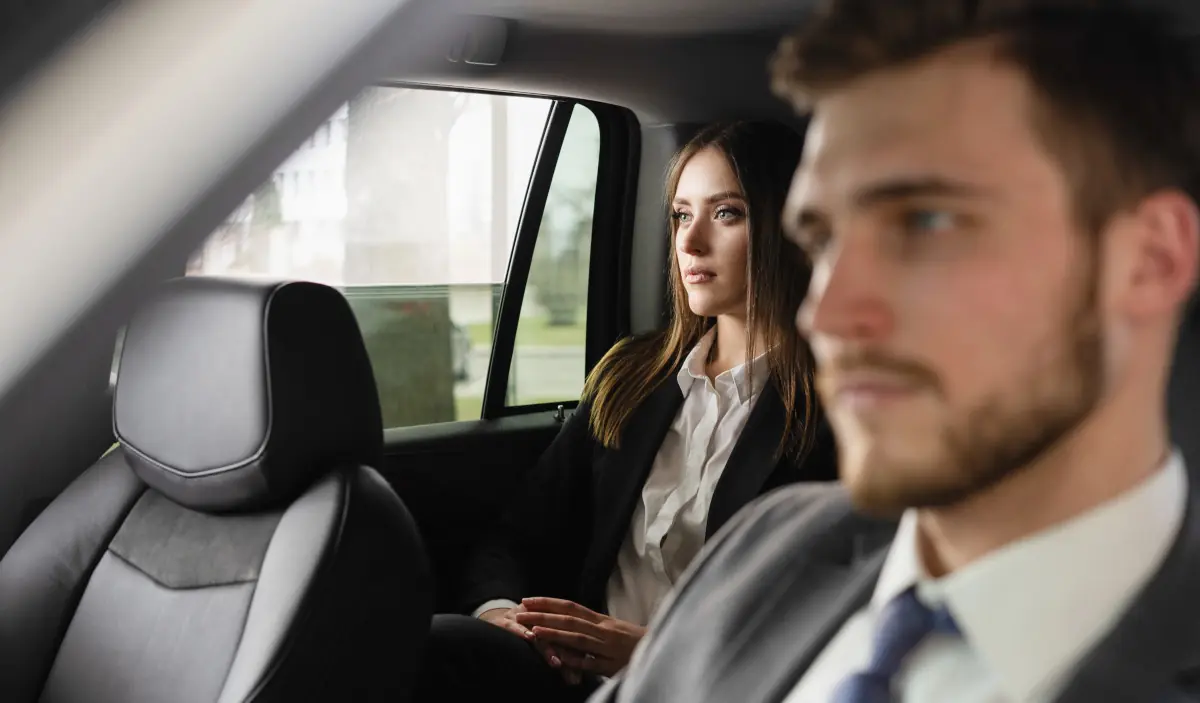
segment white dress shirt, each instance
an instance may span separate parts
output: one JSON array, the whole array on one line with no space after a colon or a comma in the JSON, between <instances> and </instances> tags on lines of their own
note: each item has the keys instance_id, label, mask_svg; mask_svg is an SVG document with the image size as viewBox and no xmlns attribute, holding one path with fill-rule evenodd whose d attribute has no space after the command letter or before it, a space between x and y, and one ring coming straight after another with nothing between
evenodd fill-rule
<instances>
[{"instance_id":1,"label":"white dress shirt","mask_svg":"<svg viewBox=\"0 0 1200 703\"><path fill-rule=\"evenodd\" d=\"M709 508L720 477L769 374L765 354L751 361L749 379L745 363L719 374L713 383L704 372L716 332L711 329L690 352L676 377L684 400L656 455L607 586L607 608L612 617L645 626L670 590L704 544ZM514 607L512 601L494 600L483 604L474 611L476 616L491 609Z\"/></svg>"},{"instance_id":2,"label":"white dress shirt","mask_svg":"<svg viewBox=\"0 0 1200 703\"><path fill-rule=\"evenodd\" d=\"M1180 528L1185 509L1187 477L1181 456L1176 452L1163 467L1136 488L1062 524L1006 546L940 579L927 577L917 550L916 514L910 510L902 518L870 603L847 621L786 699L785 703L827 703L835 686L846 676L867 666L877 615L896 596L915 585L921 601L929 607L947 606L964 636L931 636L912 652L895 681L898 702L1040 703L1054 699L1082 658L1116 622L1161 565Z\"/></svg>"}]
</instances>

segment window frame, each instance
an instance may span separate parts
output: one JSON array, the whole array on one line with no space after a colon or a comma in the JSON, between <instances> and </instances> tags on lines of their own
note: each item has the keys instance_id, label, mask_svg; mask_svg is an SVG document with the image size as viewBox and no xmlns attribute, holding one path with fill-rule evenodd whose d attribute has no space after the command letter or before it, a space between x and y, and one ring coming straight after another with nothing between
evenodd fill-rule
<instances>
[{"instance_id":1,"label":"window frame","mask_svg":"<svg viewBox=\"0 0 1200 703\"><path fill-rule=\"evenodd\" d=\"M631 328L630 299L631 260L640 168L640 123L630 109L603 102L537 93L404 81L380 81L373 86L487 95L548 99L552 102L520 213L505 278L493 328L493 336L480 418L460 419L448 424L485 421L578 407L579 398L539 404L507 405L512 391L509 382L521 310L544 210L572 111L576 105L589 110L597 121L600 137L592 227L585 322L585 376L619 339L629 334ZM536 202L540 214L535 221L528 217L530 202ZM391 432L432 425L418 425L407 427L386 428ZM549 133L557 115L561 123L555 126L556 136ZM520 277L519 293L515 292L514 273ZM553 146L553 161L547 161ZM612 233L607 238L597 233Z\"/></svg>"},{"instance_id":2,"label":"window frame","mask_svg":"<svg viewBox=\"0 0 1200 703\"><path fill-rule=\"evenodd\" d=\"M638 121L629 110L609 104L583 100L554 98L519 219L495 329L482 410L483 421L577 407L579 398L536 404L507 404L513 393L510 376L522 306L546 204L571 117L576 106L589 110L596 121L600 136L591 236L585 321L585 375L630 328L629 292L630 258L639 169Z\"/></svg>"},{"instance_id":3,"label":"window frame","mask_svg":"<svg viewBox=\"0 0 1200 703\"><path fill-rule=\"evenodd\" d=\"M384 80L373 83L367 87L433 91L492 96L545 99L552 101L519 215L504 281L497 284L501 287L500 302L493 325L493 337L480 417L385 428L385 433L403 432L419 428L477 422L578 407L579 398L539 404L507 404L513 393L510 376L520 316L546 203L574 108L578 106L590 111L596 120L600 136L590 250L585 321L585 371L586 375L616 341L630 332L630 266L640 161L640 126L634 114L626 108L601 102L542 94L416 82ZM304 140L315 139L316 130Z\"/></svg>"},{"instance_id":4,"label":"window frame","mask_svg":"<svg viewBox=\"0 0 1200 703\"><path fill-rule=\"evenodd\" d=\"M588 101L577 101L595 114L600 130L600 147L590 255L586 321L585 372L589 372L619 339L629 334L631 329L631 289L633 236L640 174L640 125L631 111L613 105ZM603 233L609 233L607 241Z\"/></svg>"},{"instance_id":5,"label":"window frame","mask_svg":"<svg viewBox=\"0 0 1200 703\"><path fill-rule=\"evenodd\" d=\"M493 327L493 340L481 412L483 418L498 417L513 407L535 409L540 406L507 406L513 390L509 382L518 326L539 231L543 220L550 187L555 173L574 105L560 100L554 100L551 105L522 206L502 290L500 305Z\"/></svg>"}]
</instances>

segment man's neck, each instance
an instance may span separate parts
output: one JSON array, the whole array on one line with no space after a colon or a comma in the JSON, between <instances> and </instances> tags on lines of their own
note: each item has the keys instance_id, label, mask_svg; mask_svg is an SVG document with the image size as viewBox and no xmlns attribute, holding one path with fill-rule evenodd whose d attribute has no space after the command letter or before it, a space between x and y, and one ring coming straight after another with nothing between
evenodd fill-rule
<instances>
[{"instance_id":1,"label":"man's neck","mask_svg":"<svg viewBox=\"0 0 1200 703\"><path fill-rule=\"evenodd\" d=\"M1047 529L1082 514L1136 487L1165 463L1169 450L1164 412L1145 412L1135 418L1114 405L1098 407L1091 417L1033 464L1026 466L988 490L952 507L920 510L918 514L918 544L927 573L936 578L953 571L1001 547Z\"/></svg>"}]
</instances>

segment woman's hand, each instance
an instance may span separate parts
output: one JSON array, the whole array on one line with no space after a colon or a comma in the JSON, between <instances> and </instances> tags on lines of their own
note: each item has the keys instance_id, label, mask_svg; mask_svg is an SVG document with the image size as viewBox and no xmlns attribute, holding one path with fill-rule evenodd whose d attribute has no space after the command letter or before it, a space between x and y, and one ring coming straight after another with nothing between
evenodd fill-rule
<instances>
[{"instance_id":1,"label":"woman's hand","mask_svg":"<svg viewBox=\"0 0 1200 703\"><path fill-rule=\"evenodd\" d=\"M513 616L519 626L531 630L536 641L554 646L563 664L572 669L604 676L614 676L627 665L637 644L645 634L645 628L598 613L573 602L554 598L526 598L521 603L522 612L516 612Z\"/></svg>"},{"instance_id":2,"label":"woman's hand","mask_svg":"<svg viewBox=\"0 0 1200 703\"><path fill-rule=\"evenodd\" d=\"M518 605L512 608L495 608L479 614L480 619L509 631L525 640L532 642L534 638L531 631L518 623L515 616L525 610L524 606Z\"/></svg>"},{"instance_id":3,"label":"woman's hand","mask_svg":"<svg viewBox=\"0 0 1200 703\"><path fill-rule=\"evenodd\" d=\"M560 652L558 648L545 641L538 640L533 632L519 623L518 616L527 612L523 605L518 605L512 608L499 608L486 611L480 614L479 618L491 624L506 630L531 643L539 652L551 667L560 671L567 685L575 685L581 683L581 677L578 669L566 664L567 659L574 661L582 658L581 654L570 654L566 652Z\"/></svg>"}]
</instances>

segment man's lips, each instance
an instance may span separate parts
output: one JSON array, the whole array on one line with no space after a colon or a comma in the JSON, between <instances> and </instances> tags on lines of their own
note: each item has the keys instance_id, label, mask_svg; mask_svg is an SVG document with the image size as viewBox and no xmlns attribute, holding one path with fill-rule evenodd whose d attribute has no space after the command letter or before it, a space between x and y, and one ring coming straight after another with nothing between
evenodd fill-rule
<instances>
[{"instance_id":1,"label":"man's lips","mask_svg":"<svg viewBox=\"0 0 1200 703\"><path fill-rule=\"evenodd\" d=\"M855 409L866 409L880 407L909 397L916 392L916 388L865 384L861 385L849 386L839 389L835 396L835 403Z\"/></svg>"},{"instance_id":2,"label":"man's lips","mask_svg":"<svg viewBox=\"0 0 1200 703\"><path fill-rule=\"evenodd\" d=\"M827 396L834 405L856 409L867 409L879 407L910 398L922 390L922 385L907 379L867 375L862 377L854 377L840 378L826 383Z\"/></svg>"}]
</instances>

